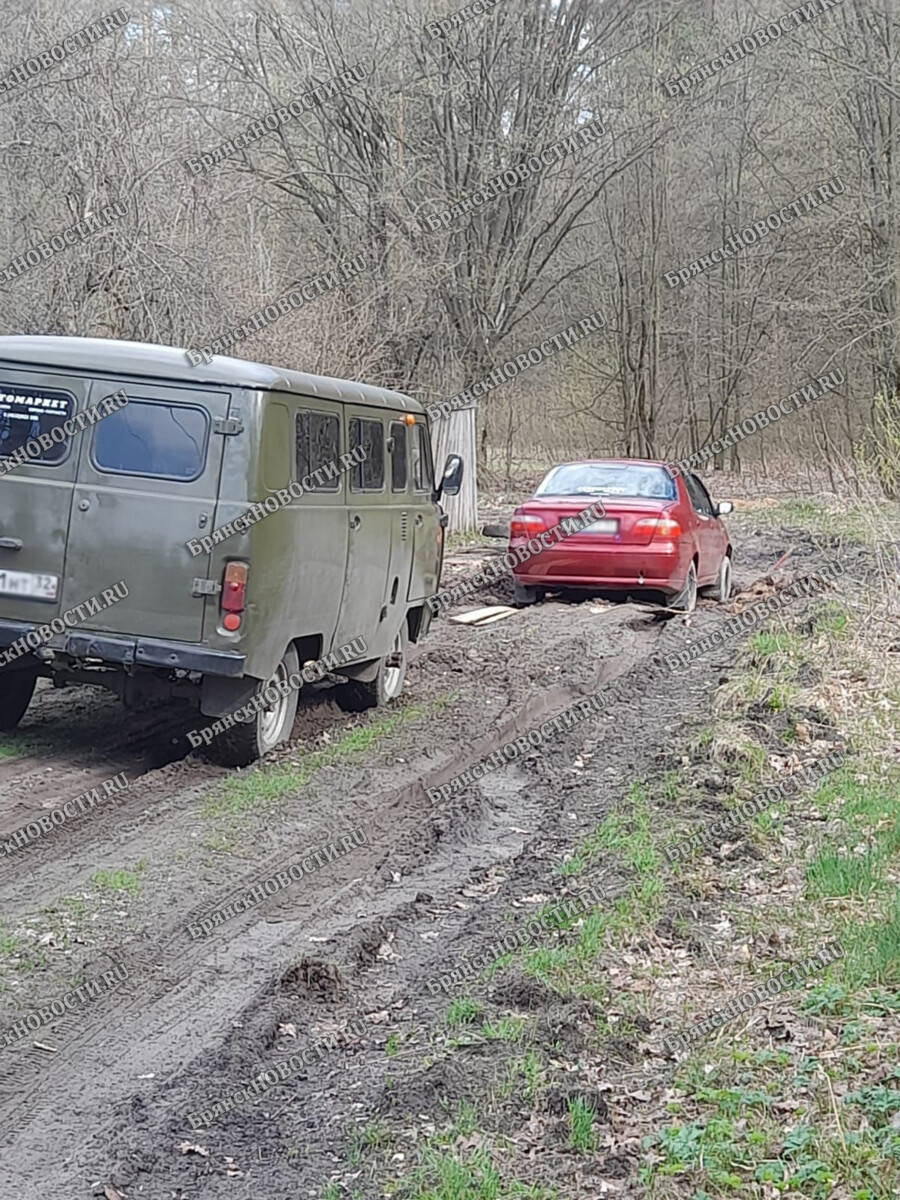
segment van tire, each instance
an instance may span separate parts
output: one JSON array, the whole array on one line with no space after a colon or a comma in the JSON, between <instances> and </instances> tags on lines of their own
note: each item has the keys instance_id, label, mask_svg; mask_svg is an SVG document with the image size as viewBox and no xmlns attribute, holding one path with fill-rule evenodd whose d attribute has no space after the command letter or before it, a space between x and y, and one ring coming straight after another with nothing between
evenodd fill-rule
<instances>
[{"instance_id":1,"label":"van tire","mask_svg":"<svg viewBox=\"0 0 900 1200\"><path fill-rule=\"evenodd\" d=\"M0 671L0 731L10 731L18 726L30 704L37 681L37 665L32 666L10 668Z\"/></svg>"},{"instance_id":2,"label":"van tire","mask_svg":"<svg viewBox=\"0 0 900 1200\"><path fill-rule=\"evenodd\" d=\"M290 738L298 708L299 692L293 688L284 699L269 707L258 712L250 721L236 724L213 739L207 751L208 756L219 765L229 767L245 767L259 760ZM259 696L271 685L288 679L299 672L300 664L296 648L292 644L287 649L271 678L260 684L253 696Z\"/></svg>"},{"instance_id":3,"label":"van tire","mask_svg":"<svg viewBox=\"0 0 900 1200\"><path fill-rule=\"evenodd\" d=\"M341 707L347 712L360 712L382 707L397 699L402 692L405 680L408 662L408 632L405 620L395 639L391 653L379 660L377 672L372 681L354 680L349 681L340 698Z\"/></svg>"}]
</instances>

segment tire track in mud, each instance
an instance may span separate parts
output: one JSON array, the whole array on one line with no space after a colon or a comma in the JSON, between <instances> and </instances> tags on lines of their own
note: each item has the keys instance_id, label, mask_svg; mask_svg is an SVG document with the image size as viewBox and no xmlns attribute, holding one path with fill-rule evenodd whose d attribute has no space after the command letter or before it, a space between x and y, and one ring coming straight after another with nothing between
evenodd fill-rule
<instances>
[{"instance_id":1,"label":"tire track in mud","mask_svg":"<svg viewBox=\"0 0 900 1200\"><path fill-rule=\"evenodd\" d=\"M182 706L170 711L122 710L117 701L102 696L92 703L94 689L87 686L69 689L44 688L36 696L28 724L22 729L25 753L0 762L0 840L7 840L12 832L124 771L132 791L139 780L184 758L191 750L183 736L191 724ZM53 831L0 860L3 868L28 859L30 870L86 840L82 825L95 835L97 820L103 820L96 809L54 827ZM126 792L115 807L122 813L134 808L133 797ZM50 751L50 734L72 750L66 758L57 747ZM74 718L61 699L62 692L73 692ZM5 869L2 874L14 879L18 874L14 865L11 873Z\"/></svg>"},{"instance_id":2,"label":"tire track in mud","mask_svg":"<svg viewBox=\"0 0 900 1200\"><path fill-rule=\"evenodd\" d=\"M104 765L91 766L98 752L68 760L57 755L49 762L31 755L16 758L0 771L0 841L7 841L13 832L124 770L129 779L128 790L102 799L98 805L54 827L52 831L0 857L0 912L12 914L15 908L33 904L37 872L43 871L39 886L43 893L64 885L71 860L102 840L108 844L126 841L183 806L185 790L202 787L228 777L233 773L194 753L184 734L187 728L196 728L198 717L165 714L143 731L142 741L150 755L147 760L133 756L108 758ZM302 700L290 745L294 745L313 734L341 729L349 719L333 700L333 686ZM3 801L17 795L23 784L37 782L28 797L39 804L4 806Z\"/></svg>"},{"instance_id":3,"label":"tire track in mud","mask_svg":"<svg viewBox=\"0 0 900 1200\"><path fill-rule=\"evenodd\" d=\"M133 1044L133 1028L141 1028L146 1043L149 1009L161 1004L163 1008L153 1042L159 1042L180 1022L191 1024L184 1011L203 1012L202 992L222 986L222 967L209 961L221 952L233 967L241 960L241 942L268 942L267 954L282 949L285 967L292 957L287 952L295 926L311 933L313 918L326 921L384 893L388 885L378 877L394 850L405 842L421 842L423 821L432 822L439 813L425 796L425 787L437 787L529 729L555 715L586 694L630 671L652 652L666 628L649 622L628 658L601 659L591 682L581 687L556 686L545 689L529 699L492 732L456 751L450 761L397 791L370 796L366 813L352 819L355 825L368 823L375 836L370 837L363 862L357 854L332 862L311 896L291 896L292 918L269 923L267 916L288 898L282 893L224 924L210 938L190 941L186 926L296 860L298 850L270 855L259 861L242 880L183 915L165 937L149 946L139 941L125 944L109 961L125 964L129 977L122 989L99 996L86 1010L55 1022L51 1039L58 1052L51 1059L29 1039L14 1052L0 1051L10 1061L0 1064L0 1145L8 1145L35 1120L45 1088L53 1088L55 1108L73 1082L73 1062L89 1050L118 1063ZM233 1007L241 1008L270 985L272 965L269 961L253 991L239 1000L235 993ZM312 849L333 838L333 832L311 840ZM86 1102L84 1079L75 1085L81 1103Z\"/></svg>"}]
</instances>

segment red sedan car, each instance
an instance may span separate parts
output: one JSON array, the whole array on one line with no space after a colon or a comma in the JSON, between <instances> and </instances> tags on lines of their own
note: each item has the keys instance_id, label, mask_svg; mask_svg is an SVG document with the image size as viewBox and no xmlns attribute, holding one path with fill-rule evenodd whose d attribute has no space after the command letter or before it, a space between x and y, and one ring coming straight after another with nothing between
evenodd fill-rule
<instances>
[{"instance_id":1,"label":"red sedan car","mask_svg":"<svg viewBox=\"0 0 900 1200\"><path fill-rule=\"evenodd\" d=\"M721 517L733 510L729 501L715 506L702 482L693 474L675 477L663 464L647 460L613 459L565 463L552 469L529 499L517 508L510 524L510 552L529 544L532 553L513 569L516 605L535 603L547 591L586 589L615 596L639 593L654 594L670 607L692 612L700 588L719 601L728 600L732 587L732 545ZM606 514L579 532L567 533L564 522L598 501Z\"/></svg>"}]
</instances>

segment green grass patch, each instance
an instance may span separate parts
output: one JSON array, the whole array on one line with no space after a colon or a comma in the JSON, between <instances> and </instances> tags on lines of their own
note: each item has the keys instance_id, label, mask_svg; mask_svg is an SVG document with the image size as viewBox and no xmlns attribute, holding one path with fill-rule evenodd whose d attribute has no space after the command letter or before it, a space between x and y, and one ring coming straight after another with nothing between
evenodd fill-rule
<instances>
[{"instance_id":1,"label":"green grass patch","mask_svg":"<svg viewBox=\"0 0 900 1200\"><path fill-rule=\"evenodd\" d=\"M863 855L843 854L836 849L826 848L819 852L806 868L807 894L811 899L851 896L866 898L878 885L879 879L878 858L870 852Z\"/></svg>"},{"instance_id":2,"label":"green grass patch","mask_svg":"<svg viewBox=\"0 0 900 1200\"><path fill-rule=\"evenodd\" d=\"M526 1019L519 1017L505 1016L495 1020L485 1022L482 1027L482 1034L489 1040L511 1042L517 1042L522 1039L526 1025Z\"/></svg>"},{"instance_id":3,"label":"green grass patch","mask_svg":"<svg viewBox=\"0 0 900 1200\"><path fill-rule=\"evenodd\" d=\"M522 959L522 967L524 972L531 977L537 979L550 987L555 987L560 973L568 966L570 959L568 950L558 947L540 947L524 952Z\"/></svg>"},{"instance_id":4,"label":"green grass patch","mask_svg":"<svg viewBox=\"0 0 900 1200\"><path fill-rule=\"evenodd\" d=\"M882 821L897 816L897 796L900 791L900 771L886 771L881 763L852 764L846 762L820 783L815 795L815 802L826 815L839 816L862 831L873 828Z\"/></svg>"},{"instance_id":5,"label":"green grass patch","mask_svg":"<svg viewBox=\"0 0 900 1200\"><path fill-rule=\"evenodd\" d=\"M135 895L140 891L142 884L142 876L146 868L146 862L140 861L134 870L122 868L118 869L102 869L95 872L90 879L91 884L100 891Z\"/></svg>"},{"instance_id":6,"label":"green grass patch","mask_svg":"<svg viewBox=\"0 0 900 1200\"><path fill-rule=\"evenodd\" d=\"M348 1157L354 1165L358 1165L362 1160L364 1150L385 1150L391 1148L393 1144L393 1135L383 1122L375 1120L362 1127L356 1127L351 1130Z\"/></svg>"},{"instance_id":7,"label":"green grass patch","mask_svg":"<svg viewBox=\"0 0 900 1200\"><path fill-rule=\"evenodd\" d=\"M448 1007L445 1017L445 1023L452 1028L475 1023L482 1014L482 1006L475 1001L465 997L453 999Z\"/></svg>"},{"instance_id":8,"label":"green grass patch","mask_svg":"<svg viewBox=\"0 0 900 1200\"><path fill-rule=\"evenodd\" d=\"M751 657L760 664L767 663L774 659L780 659L793 662L804 658L804 642L796 633L784 630L775 631L761 630L750 637L747 642L747 648Z\"/></svg>"},{"instance_id":9,"label":"green grass patch","mask_svg":"<svg viewBox=\"0 0 900 1200\"><path fill-rule=\"evenodd\" d=\"M507 1063L505 1078L498 1090L503 1097L514 1095L519 1096L530 1104L535 1100L544 1081L544 1070L536 1052L531 1048L521 1059L515 1059Z\"/></svg>"},{"instance_id":10,"label":"green grass patch","mask_svg":"<svg viewBox=\"0 0 900 1200\"><path fill-rule=\"evenodd\" d=\"M884 916L867 923L849 921L840 932L839 939L845 950L845 956L841 963L841 979L851 988L883 986L893 987L900 984L900 896L895 895Z\"/></svg>"},{"instance_id":11,"label":"green grass patch","mask_svg":"<svg viewBox=\"0 0 900 1200\"><path fill-rule=\"evenodd\" d=\"M814 802L821 812L842 822L843 829L836 839L823 846L806 867L807 895L810 899L849 897L865 898L885 889L887 876L900 851L900 818L896 798L900 790L900 772L879 770L879 764L873 763L863 767L846 764L821 783L815 794Z\"/></svg>"},{"instance_id":12,"label":"green grass patch","mask_svg":"<svg viewBox=\"0 0 900 1200\"><path fill-rule=\"evenodd\" d=\"M8 964L11 969L21 974L29 975L44 967L47 961L46 956L40 948L0 926L0 966ZM0 984L0 991L4 990Z\"/></svg>"},{"instance_id":13,"label":"green grass patch","mask_svg":"<svg viewBox=\"0 0 900 1200\"><path fill-rule=\"evenodd\" d=\"M7 932L0 928L0 960L6 960L16 957L21 957L25 950L24 943L14 934Z\"/></svg>"},{"instance_id":14,"label":"green grass patch","mask_svg":"<svg viewBox=\"0 0 900 1200\"><path fill-rule=\"evenodd\" d=\"M594 1149L595 1139L593 1131L594 1111L586 1101L580 1097L569 1098L567 1112L569 1128L568 1143L571 1149L582 1152L588 1152Z\"/></svg>"},{"instance_id":15,"label":"green grass patch","mask_svg":"<svg viewBox=\"0 0 900 1200\"><path fill-rule=\"evenodd\" d=\"M833 599L828 599L820 606L815 615L813 629L814 634L827 637L833 641L842 641L846 639L851 629L851 616L839 602Z\"/></svg>"},{"instance_id":16,"label":"green grass patch","mask_svg":"<svg viewBox=\"0 0 900 1200\"><path fill-rule=\"evenodd\" d=\"M625 894L590 910L573 907L571 912L564 911L558 902L546 905L539 911L538 918L562 934L580 923L574 938L563 946L533 948L522 953L522 970L562 993L573 990L586 994L595 987L589 977L591 965L601 951L608 937L626 939L655 923L663 906L666 890L661 870L662 858L656 847L653 831L654 816L644 785L635 782L629 789L621 808L609 814L577 850L572 860L581 871L598 857L615 856L620 867L629 877ZM570 868L565 874L576 874L575 868Z\"/></svg>"},{"instance_id":17,"label":"green grass patch","mask_svg":"<svg viewBox=\"0 0 900 1200\"><path fill-rule=\"evenodd\" d=\"M322 768L342 761L355 759L398 730L419 720L430 717L454 701L457 694L453 693L419 705L408 705L378 712L363 724L347 731L332 743L305 755L300 763L276 763L231 776L204 799L202 813L207 818L234 818L244 813L267 807L301 791Z\"/></svg>"},{"instance_id":18,"label":"green grass patch","mask_svg":"<svg viewBox=\"0 0 900 1200\"><path fill-rule=\"evenodd\" d=\"M485 1149L477 1150L468 1155L428 1147L424 1152L422 1165L408 1176L394 1183L386 1194L401 1200L556 1200L558 1192L510 1178L508 1170L495 1164L490 1153Z\"/></svg>"}]
</instances>

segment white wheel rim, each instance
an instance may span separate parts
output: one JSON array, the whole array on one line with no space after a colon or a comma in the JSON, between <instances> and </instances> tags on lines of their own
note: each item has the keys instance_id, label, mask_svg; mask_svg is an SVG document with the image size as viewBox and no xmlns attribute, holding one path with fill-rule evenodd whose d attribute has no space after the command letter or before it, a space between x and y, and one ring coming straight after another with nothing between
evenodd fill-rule
<instances>
[{"instance_id":1,"label":"white wheel rim","mask_svg":"<svg viewBox=\"0 0 900 1200\"><path fill-rule=\"evenodd\" d=\"M404 671L404 660L402 634L398 632L388 659L385 671L385 681L384 686L386 695L391 698L395 697L401 689Z\"/></svg>"},{"instance_id":2,"label":"white wheel rim","mask_svg":"<svg viewBox=\"0 0 900 1200\"><path fill-rule=\"evenodd\" d=\"M283 697L278 696L274 703L263 709L259 716L260 737L263 744L268 747L274 746L281 736L286 719L289 703L289 693ZM278 666L263 691L273 685L284 684L288 682L288 673L283 661Z\"/></svg>"},{"instance_id":3,"label":"white wheel rim","mask_svg":"<svg viewBox=\"0 0 900 1200\"><path fill-rule=\"evenodd\" d=\"M686 597L685 608L685 612L691 612L695 609L697 596L697 589L696 574L692 571L689 576L689 589Z\"/></svg>"},{"instance_id":4,"label":"white wheel rim","mask_svg":"<svg viewBox=\"0 0 900 1200\"><path fill-rule=\"evenodd\" d=\"M732 569L730 560L726 557L723 561L722 568L722 579L720 587L720 598L722 601L729 599L731 590L732 580Z\"/></svg>"}]
</instances>

